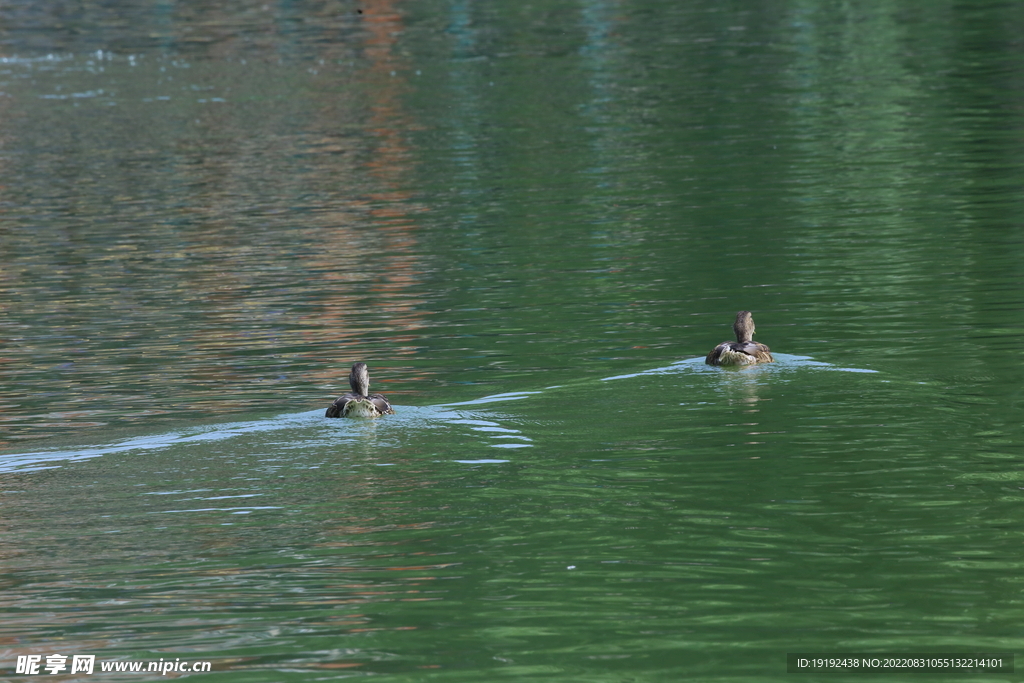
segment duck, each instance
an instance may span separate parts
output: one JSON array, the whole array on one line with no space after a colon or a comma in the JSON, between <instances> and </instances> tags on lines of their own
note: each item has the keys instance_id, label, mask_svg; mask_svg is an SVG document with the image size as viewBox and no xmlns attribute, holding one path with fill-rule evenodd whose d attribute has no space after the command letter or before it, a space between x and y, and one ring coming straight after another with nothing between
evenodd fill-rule
<instances>
[{"instance_id":1,"label":"duck","mask_svg":"<svg viewBox=\"0 0 1024 683\"><path fill-rule=\"evenodd\" d=\"M774 363L769 347L763 344L752 341L755 325L750 311L743 310L738 312L733 327L737 340L733 342L729 341L720 343L706 356L705 363L709 365L719 366L728 365L748 365L760 363Z\"/></svg>"},{"instance_id":2,"label":"duck","mask_svg":"<svg viewBox=\"0 0 1024 683\"><path fill-rule=\"evenodd\" d=\"M369 377L368 366L363 362L357 362L352 365L349 377L350 386L352 391L343 395L334 401L326 412L325 417L329 418L350 417L376 417L395 413L387 399L382 394L368 394L369 386Z\"/></svg>"}]
</instances>

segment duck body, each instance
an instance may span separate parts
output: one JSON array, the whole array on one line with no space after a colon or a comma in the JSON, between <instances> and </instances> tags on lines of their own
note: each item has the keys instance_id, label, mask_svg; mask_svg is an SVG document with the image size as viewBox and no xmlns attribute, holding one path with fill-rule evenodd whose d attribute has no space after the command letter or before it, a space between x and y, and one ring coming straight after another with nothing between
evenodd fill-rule
<instances>
[{"instance_id":1,"label":"duck body","mask_svg":"<svg viewBox=\"0 0 1024 683\"><path fill-rule=\"evenodd\" d=\"M748 365L760 363L770 363L774 361L769 348L765 344L755 343L723 342L714 348L705 359L706 364L722 366L729 365Z\"/></svg>"},{"instance_id":2,"label":"duck body","mask_svg":"<svg viewBox=\"0 0 1024 683\"><path fill-rule=\"evenodd\" d=\"M324 415L328 418L351 417L378 417L383 415L395 413L387 399L382 394L368 394L369 384L369 377L367 365L361 361L353 364L349 380L352 391L343 395L334 401Z\"/></svg>"},{"instance_id":3,"label":"duck body","mask_svg":"<svg viewBox=\"0 0 1024 683\"><path fill-rule=\"evenodd\" d=\"M768 346L752 340L755 327L750 311L739 311L733 326L737 341L729 341L720 343L706 356L705 363L709 365L722 366L749 365L760 363L770 363L775 361Z\"/></svg>"}]
</instances>

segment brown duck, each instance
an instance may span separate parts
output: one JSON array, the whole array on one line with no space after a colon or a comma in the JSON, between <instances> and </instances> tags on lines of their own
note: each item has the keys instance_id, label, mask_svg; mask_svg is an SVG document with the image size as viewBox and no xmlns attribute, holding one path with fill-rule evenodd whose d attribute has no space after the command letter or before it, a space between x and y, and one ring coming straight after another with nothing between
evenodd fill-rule
<instances>
[{"instance_id":1,"label":"brown duck","mask_svg":"<svg viewBox=\"0 0 1024 683\"><path fill-rule=\"evenodd\" d=\"M755 328L754 322L750 311L738 311L733 327L737 340L733 342L727 341L718 345L707 355L705 362L709 365L744 365L775 362L767 345L752 341Z\"/></svg>"},{"instance_id":2,"label":"brown duck","mask_svg":"<svg viewBox=\"0 0 1024 683\"><path fill-rule=\"evenodd\" d=\"M387 399L382 394L368 394L369 386L369 376L367 364L360 362L355 362L352 367L349 377L349 381L352 391L340 397L327 409L325 417L329 418L348 417L378 417L382 415L395 413Z\"/></svg>"}]
</instances>

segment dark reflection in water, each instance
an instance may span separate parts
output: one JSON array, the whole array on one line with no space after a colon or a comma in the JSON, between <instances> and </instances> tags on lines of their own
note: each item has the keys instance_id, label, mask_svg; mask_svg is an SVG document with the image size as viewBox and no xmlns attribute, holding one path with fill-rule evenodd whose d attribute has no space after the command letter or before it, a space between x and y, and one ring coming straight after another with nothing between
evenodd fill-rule
<instances>
[{"instance_id":1,"label":"dark reflection in water","mask_svg":"<svg viewBox=\"0 0 1024 683\"><path fill-rule=\"evenodd\" d=\"M99 50L138 54L162 51L205 58L222 58L242 55L266 59L323 57L325 53L347 57L354 56L376 27L396 20L395 3L376 1L357 6L347 2L307 2L269 5L258 2L236 2L215 6L200 2L183 2L167 5L127 2L106 3L84 2L72 8L61 3L35 3L31 5L9 5L0 10L4 28L0 33L0 44L6 51L20 54L87 53Z\"/></svg>"}]
</instances>

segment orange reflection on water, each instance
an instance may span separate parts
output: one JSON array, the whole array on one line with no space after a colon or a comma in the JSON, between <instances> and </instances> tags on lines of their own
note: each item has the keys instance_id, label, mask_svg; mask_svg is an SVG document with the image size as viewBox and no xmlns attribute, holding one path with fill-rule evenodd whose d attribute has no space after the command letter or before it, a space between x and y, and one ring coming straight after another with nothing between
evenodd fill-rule
<instances>
[{"instance_id":1,"label":"orange reflection on water","mask_svg":"<svg viewBox=\"0 0 1024 683\"><path fill-rule=\"evenodd\" d=\"M412 214L424 211L406 187L416 157L406 140L407 132L417 125L401 101L408 88L405 62L396 55L395 43L403 28L403 17L391 0L377 0L363 4L362 20L367 33L362 52L368 63L362 79L371 100L368 107L370 115L364 129L377 142L364 166L371 184L362 201L354 203L364 210L364 223L348 223L328 232L329 247L313 258L335 295L327 299L318 313L318 326L331 328L334 342L330 362L315 377L327 386L343 385L348 371L346 363L361 359L390 358L417 353L417 330L427 325L426 300L421 292L425 270L421 262ZM331 256L342 254L358 263L362 276L371 274L372 281L354 295L343 291L351 272L334 268ZM364 339L368 332L374 338Z\"/></svg>"}]
</instances>

